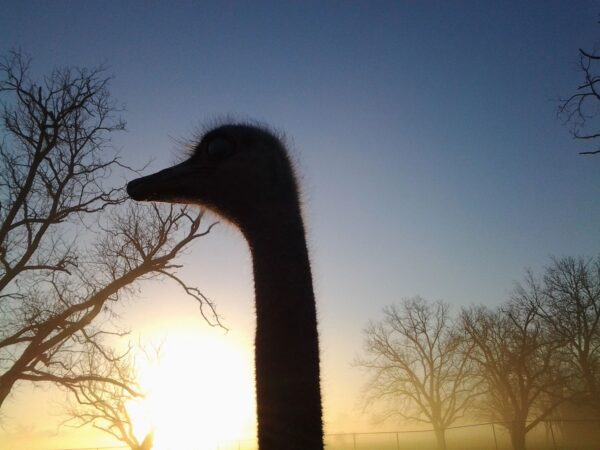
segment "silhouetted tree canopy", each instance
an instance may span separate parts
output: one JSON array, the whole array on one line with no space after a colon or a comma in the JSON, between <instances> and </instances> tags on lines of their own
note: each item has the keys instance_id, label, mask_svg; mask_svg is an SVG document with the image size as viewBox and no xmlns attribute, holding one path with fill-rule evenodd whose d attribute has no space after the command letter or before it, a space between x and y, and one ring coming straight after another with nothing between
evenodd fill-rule
<instances>
[{"instance_id":1,"label":"silhouetted tree canopy","mask_svg":"<svg viewBox=\"0 0 600 450\"><path fill-rule=\"evenodd\" d=\"M446 450L445 430L464 414L478 393L469 355L472 349L458 328L448 305L442 302L429 302L419 297L406 299L398 304L383 308L383 319L369 324L364 332L364 356L357 360L356 364L364 369L370 377L365 387L367 405L384 404L383 419L395 416L431 424L434 428L439 450Z\"/></svg>"},{"instance_id":2,"label":"silhouetted tree canopy","mask_svg":"<svg viewBox=\"0 0 600 450\"><path fill-rule=\"evenodd\" d=\"M516 294L511 301L495 309L483 307L475 307L464 309L461 315L462 324L468 339L474 344L474 349L470 356L477 366L477 373L483 384L484 398L480 406L492 420L502 422L509 432L514 450L526 450L526 434L549 416L564 400L562 389L568 379L563 370L559 342L550 334L538 315L536 307L526 302Z\"/></svg>"},{"instance_id":3,"label":"silhouetted tree canopy","mask_svg":"<svg viewBox=\"0 0 600 450\"><path fill-rule=\"evenodd\" d=\"M591 259L567 257L553 259L551 264L546 267L541 280L536 280L533 274L528 274L525 286L519 288L522 299L535 305L537 312L549 329L552 339L560 343L569 378L568 388L571 396L580 404L585 402L600 415L600 259Z\"/></svg>"},{"instance_id":4,"label":"silhouetted tree canopy","mask_svg":"<svg viewBox=\"0 0 600 450\"><path fill-rule=\"evenodd\" d=\"M558 109L558 113L571 128L571 132L575 139L586 141L593 141L600 137L600 125L598 118L600 103L600 56L594 52L589 52L580 48L579 51L579 70L581 77L579 83L573 93L569 96L565 98L561 98ZM580 152L580 154L596 154L600 153L600 149L591 147L592 149Z\"/></svg>"},{"instance_id":5,"label":"silhouetted tree canopy","mask_svg":"<svg viewBox=\"0 0 600 450\"><path fill-rule=\"evenodd\" d=\"M528 270L524 282L516 285L509 299L498 307L474 306L462 309L459 317L450 316L448 305L441 302L432 303L416 297L385 308L382 320L369 323L365 330L364 353L355 363L369 375L365 388L367 406L376 405L384 406L381 418L398 417L429 423L435 430L439 448L445 448L444 431L461 417L482 417L501 424L508 430L514 450L525 450L528 433L549 419L564 418L563 411L583 410L587 419L600 417L600 258L593 259L564 257L554 258L538 278Z\"/></svg>"},{"instance_id":6,"label":"silhouetted tree canopy","mask_svg":"<svg viewBox=\"0 0 600 450\"><path fill-rule=\"evenodd\" d=\"M106 335L125 334L112 321L115 303L136 293L140 281L159 277L174 281L183 292L197 300L206 319L212 324L220 323L212 305L197 288L190 286L177 275L176 257L195 240L207 234L210 228L202 229L202 213L185 208L127 203L122 187L114 184L113 170L126 169L110 144L111 133L123 130L126 124L120 117L120 109L108 93L109 79L103 69L65 68L55 70L40 80L30 79L30 60L20 53L15 52L0 60L1 133L0 138L0 407L19 381L56 383L74 392L85 383L106 382L135 395L131 380L108 371L94 372L93 368L105 365L88 363L90 355L115 365L126 355L114 353L106 343Z\"/></svg>"},{"instance_id":7,"label":"silhouetted tree canopy","mask_svg":"<svg viewBox=\"0 0 600 450\"><path fill-rule=\"evenodd\" d=\"M135 356L130 355L126 358L120 358L117 363L110 362L91 353L87 355L85 373L101 374L104 380L128 380L129 390L116 383L90 379L81 382L73 392L65 411L67 417L63 425L79 428L90 425L111 435L128 446L130 450L151 450L153 442L153 430L149 431L142 440L138 436L138 430L134 426L134 421L130 413L131 403L138 399L140 390L137 382L138 376ZM135 387L137 391L134 395L130 389ZM139 349L142 354L148 354L143 349ZM158 358L158 350L153 357Z\"/></svg>"}]
</instances>

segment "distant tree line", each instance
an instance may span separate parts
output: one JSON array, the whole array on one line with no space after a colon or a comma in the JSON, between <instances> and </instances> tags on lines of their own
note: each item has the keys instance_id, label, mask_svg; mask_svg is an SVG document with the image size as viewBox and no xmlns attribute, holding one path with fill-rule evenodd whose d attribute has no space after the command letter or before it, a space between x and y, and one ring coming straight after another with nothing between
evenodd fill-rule
<instances>
[{"instance_id":1,"label":"distant tree line","mask_svg":"<svg viewBox=\"0 0 600 450\"><path fill-rule=\"evenodd\" d=\"M517 285L509 299L498 307L472 306L451 315L450 305L440 301L431 302L419 297L406 299L383 310L383 318L369 323L365 330L363 355L355 361L369 376L365 389L366 406L381 405L382 418L399 417L428 423L434 428L439 450L446 450L445 430L462 417L473 415L485 416L488 420L501 422L508 430L514 450L526 450L526 434L544 420L560 417L571 405L576 404L580 414L600 418L600 258L592 259L565 257L551 260L540 278L528 271L523 283Z\"/></svg>"}]
</instances>

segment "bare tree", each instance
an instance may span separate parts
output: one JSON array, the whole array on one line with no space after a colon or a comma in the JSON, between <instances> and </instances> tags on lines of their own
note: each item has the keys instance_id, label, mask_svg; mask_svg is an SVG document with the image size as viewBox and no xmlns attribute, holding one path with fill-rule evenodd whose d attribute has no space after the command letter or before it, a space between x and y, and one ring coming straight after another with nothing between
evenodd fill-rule
<instances>
[{"instance_id":1,"label":"bare tree","mask_svg":"<svg viewBox=\"0 0 600 450\"><path fill-rule=\"evenodd\" d=\"M398 305L386 307L383 311L384 317L381 321L370 323L365 330L365 356L355 362L371 375L366 385L367 405L377 402L385 402L384 418L395 416L431 424L435 431L439 450L446 450L445 430L463 415L479 392L473 382L469 354L471 350L455 327L447 304L440 302L431 303L419 297L406 299Z\"/></svg>"},{"instance_id":2,"label":"bare tree","mask_svg":"<svg viewBox=\"0 0 600 450\"><path fill-rule=\"evenodd\" d=\"M571 132L575 139L586 141L590 141L595 140L600 137L600 131L598 122L598 108L600 105L600 73L598 70L598 64L600 61L600 55L589 52L579 48L579 69L582 75L582 79L574 93L568 97L559 99L558 114L564 118L565 122L571 126ZM600 154L600 149L579 152L581 154Z\"/></svg>"},{"instance_id":3,"label":"bare tree","mask_svg":"<svg viewBox=\"0 0 600 450\"><path fill-rule=\"evenodd\" d=\"M104 379L119 380L129 389L115 383L89 379L80 383L74 388L70 389L74 400L69 402L65 412L67 418L62 424L78 428L90 425L109 434L125 444L132 450L151 450L153 443L153 431L148 432L142 440L138 438L132 418L129 411L129 403L143 397L142 391L137 382L138 375L134 355L125 358L121 356L110 360L98 357L90 352L82 363L86 366L82 372L101 374ZM131 392L134 387L137 393Z\"/></svg>"},{"instance_id":4,"label":"bare tree","mask_svg":"<svg viewBox=\"0 0 600 450\"><path fill-rule=\"evenodd\" d=\"M521 297L536 305L538 313L549 327L554 339L561 342L561 348L567 354L565 359L569 369L569 387L576 398L588 404L600 414L600 259L593 260L581 258L564 257L559 259L553 259L552 264L546 267L542 280L536 280L532 274L528 274L525 287L520 287Z\"/></svg>"},{"instance_id":5,"label":"bare tree","mask_svg":"<svg viewBox=\"0 0 600 450\"><path fill-rule=\"evenodd\" d=\"M111 325L115 302L134 293L143 279L158 277L172 280L188 295L197 300L206 319L213 325L220 323L212 305L197 288L187 285L177 274L174 259L196 239L208 233L210 228L201 228L202 214L185 208L126 204L122 189L110 185L112 171L123 167L110 144L110 133L124 129L118 108L109 95L109 79L101 69L64 68L54 71L37 84L30 79L29 60L19 53L12 53L0 61L1 136L0 141L0 407L18 381L51 382L73 389L84 382L108 382L134 393L129 384L101 373L86 373L81 362L91 355L113 361L122 356L111 353L103 337L124 332Z\"/></svg>"},{"instance_id":6,"label":"bare tree","mask_svg":"<svg viewBox=\"0 0 600 450\"><path fill-rule=\"evenodd\" d=\"M501 421L508 429L514 450L525 450L527 433L545 419L564 401L563 388L566 382L563 371L560 346L547 331L539 317L536 308L521 298L521 293L517 292L511 302L495 310L482 307L473 307L463 310L461 316L464 330L474 346L470 356L477 365L477 371L486 392L485 399L479 406L490 415L493 420Z\"/></svg>"}]
</instances>

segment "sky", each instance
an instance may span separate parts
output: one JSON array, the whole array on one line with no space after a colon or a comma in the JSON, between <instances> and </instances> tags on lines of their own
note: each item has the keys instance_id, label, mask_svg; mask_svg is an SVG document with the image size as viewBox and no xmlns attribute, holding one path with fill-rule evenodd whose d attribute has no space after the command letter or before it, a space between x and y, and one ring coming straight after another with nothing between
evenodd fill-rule
<instances>
[{"instance_id":1,"label":"sky","mask_svg":"<svg viewBox=\"0 0 600 450\"><path fill-rule=\"evenodd\" d=\"M449 302L455 309L472 304L497 305L506 299L527 268L539 273L552 255L600 255L600 158L578 156L586 147L572 139L567 128L557 116L557 98L569 95L578 84L578 47L593 50L598 41L600 3L590 1L462 2L323 2L8 1L0 0L0 54L19 48L32 56L34 73L43 74L58 66L107 66L114 77L109 91L124 106L128 132L113 136L125 162L140 166L151 160L148 173L178 161L177 139L189 137L197 127L223 117L264 122L285 134L299 175L318 306L326 431L335 432L394 428L394 424L374 425L360 406L360 389L365 377L351 363L361 350L362 330L369 320L377 320L384 306L413 295ZM214 301L231 331L225 336L251 353L254 324L252 277L249 252L241 235L229 225L220 225L187 253L182 273ZM201 322L196 305L183 296L173 296L173 286L152 283L127 307L123 319L135 334L169 332L183 326L217 334ZM6 440L22 429L49 433L51 420L30 415L30 405L41 393L24 385L11 401L5 418Z\"/></svg>"}]
</instances>

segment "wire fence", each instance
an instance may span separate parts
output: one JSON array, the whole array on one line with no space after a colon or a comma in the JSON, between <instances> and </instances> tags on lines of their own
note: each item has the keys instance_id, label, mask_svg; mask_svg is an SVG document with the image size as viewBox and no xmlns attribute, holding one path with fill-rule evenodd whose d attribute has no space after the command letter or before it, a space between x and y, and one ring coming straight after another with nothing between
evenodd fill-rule
<instances>
[{"instance_id":1,"label":"wire fence","mask_svg":"<svg viewBox=\"0 0 600 450\"><path fill-rule=\"evenodd\" d=\"M600 450L600 420L549 420L540 423L528 432L526 438L527 450ZM431 429L424 430L358 433L343 433L329 434L325 436L326 450L438 450L435 432ZM489 422L450 427L445 432L447 450L513 450L509 432L505 422ZM257 450L256 443L248 440L220 443L216 450Z\"/></svg>"},{"instance_id":2,"label":"wire fence","mask_svg":"<svg viewBox=\"0 0 600 450\"><path fill-rule=\"evenodd\" d=\"M541 422L526 434L526 450L600 450L600 420L550 420ZM378 432L338 433L325 435L325 450L438 450L434 429L423 429L425 430ZM450 427L445 432L447 450L513 450L507 424L499 421ZM199 450L257 450L256 440L234 440L220 443L213 449L196 449ZM108 450L127 449L127 446L119 447L101 447L61 449L54 450Z\"/></svg>"},{"instance_id":3,"label":"wire fence","mask_svg":"<svg viewBox=\"0 0 600 450\"><path fill-rule=\"evenodd\" d=\"M600 420L549 420L540 423L528 432L526 436L526 444L527 450L600 450ZM332 434L326 436L326 450L438 450L435 432L430 429L424 430L385 432ZM509 432L506 423L494 422L449 427L445 433L447 450L513 450Z\"/></svg>"}]
</instances>

